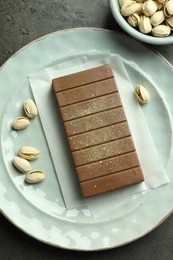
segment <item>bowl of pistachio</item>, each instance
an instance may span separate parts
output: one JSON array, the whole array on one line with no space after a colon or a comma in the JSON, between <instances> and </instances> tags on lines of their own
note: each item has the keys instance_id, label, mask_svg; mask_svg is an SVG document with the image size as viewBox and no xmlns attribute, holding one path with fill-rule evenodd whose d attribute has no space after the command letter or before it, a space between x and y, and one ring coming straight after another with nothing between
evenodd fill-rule
<instances>
[{"instance_id":1,"label":"bowl of pistachio","mask_svg":"<svg viewBox=\"0 0 173 260\"><path fill-rule=\"evenodd\" d=\"M134 0L136 1L130 0L110 0L110 6L114 17L116 21L120 26L123 30L136 39L143 42L154 45L164 45L173 43L173 0Z\"/></svg>"}]
</instances>

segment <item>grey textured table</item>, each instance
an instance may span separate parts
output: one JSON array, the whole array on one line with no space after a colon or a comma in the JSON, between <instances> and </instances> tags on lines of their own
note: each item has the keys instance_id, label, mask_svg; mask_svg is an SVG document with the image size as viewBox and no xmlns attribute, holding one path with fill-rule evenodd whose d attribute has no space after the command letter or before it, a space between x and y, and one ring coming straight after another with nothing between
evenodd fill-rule
<instances>
[{"instance_id":1,"label":"grey textured table","mask_svg":"<svg viewBox=\"0 0 173 260\"><path fill-rule=\"evenodd\" d=\"M111 13L108 0L50 0L0 0L0 65L2 65L9 57L26 44L39 37L52 32L63 29L79 27L97 27L121 31L119 27L115 22ZM122 247L100 252L76 252L55 248L41 243L29 237L10 223L1 213L0 216L0 260L13 259L51 259L96 259L131 259L135 260L150 259L166 260L173 259L173 215L169 216L159 227L150 233L136 241ZM154 49L161 53L173 64L173 45L167 46L150 46Z\"/></svg>"}]
</instances>

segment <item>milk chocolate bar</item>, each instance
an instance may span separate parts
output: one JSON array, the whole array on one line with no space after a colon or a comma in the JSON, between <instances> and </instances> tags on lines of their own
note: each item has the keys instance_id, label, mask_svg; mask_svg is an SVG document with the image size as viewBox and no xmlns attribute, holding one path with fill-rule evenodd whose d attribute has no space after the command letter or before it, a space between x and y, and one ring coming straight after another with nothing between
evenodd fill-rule
<instances>
[{"instance_id":1,"label":"milk chocolate bar","mask_svg":"<svg viewBox=\"0 0 173 260\"><path fill-rule=\"evenodd\" d=\"M82 192L84 197L88 197L142 182L144 178L136 150L122 103L112 70L110 65L106 64L101 66L72 74L53 79L52 83L62 118L77 174Z\"/></svg>"}]
</instances>

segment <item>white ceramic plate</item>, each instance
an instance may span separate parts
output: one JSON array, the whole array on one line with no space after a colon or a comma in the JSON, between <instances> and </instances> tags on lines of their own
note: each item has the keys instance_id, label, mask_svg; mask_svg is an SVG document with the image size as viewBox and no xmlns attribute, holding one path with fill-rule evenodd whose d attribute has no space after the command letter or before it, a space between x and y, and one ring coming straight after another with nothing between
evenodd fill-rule
<instances>
[{"instance_id":1,"label":"white ceramic plate","mask_svg":"<svg viewBox=\"0 0 173 260\"><path fill-rule=\"evenodd\" d=\"M0 71L0 101L1 143L0 186L0 210L12 223L32 237L50 245L76 250L98 250L116 247L128 243L141 237L155 228L172 212L173 204L173 176L171 170L173 165L172 154L172 129L173 107L171 107L173 96L172 88L173 76L172 67L159 55L153 52L134 40L129 45L129 40L126 36L107 30L83 28L56 32L36 40L19 51L4 64ZM128 206L120 208L118 213L115 209L108 217L103 217L94 221L87 208L70 210L66 210L47 145L40 121L38 117L31 122L31 127L25 131L16 132L11 130L11 124L14 118L23 114L22 106L24 100L32 97L27 75L55 61L62 60L85 53L90 53L95 50L100 51L108 50L121 56L134 86L141 81L148 86L151 96L150 106L145 106L143 111L160 157L170 179L170 183L155 190L144 197L132 202ZM46 180L38 185L27 185L24 181L24 175L19 174L12 165L11 160L21 146L28 144L39 148L42 154L39 160L33 162L33 167L41 169L48 173Z\"/></svg>"}]
</instances>

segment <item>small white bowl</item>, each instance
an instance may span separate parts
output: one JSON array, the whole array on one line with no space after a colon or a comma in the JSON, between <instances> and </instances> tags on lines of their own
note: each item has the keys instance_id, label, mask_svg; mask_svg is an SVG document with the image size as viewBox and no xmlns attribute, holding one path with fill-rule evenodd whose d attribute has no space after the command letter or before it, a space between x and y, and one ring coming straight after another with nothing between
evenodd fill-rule
<instances>
[{"instance_id":1,"label":"small white bowl","mask_svg":"<svg viewBox=\"0 0 173 260\"><path fill-rule=\"evenodd\" d=\"M120 26L123 30L136 39L143 42L154 45L163 45L172 44L173 42L173 31L169 36L165 37L158 37L150 35L147 35L142 33L136 29L129 25L125 18L121 15L118 0L108 0L110 1L110 5L112 12L113 15L116 21Z\"/></svg>"}]
</instances>

